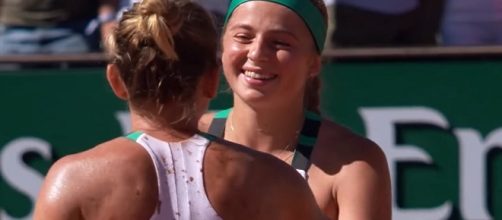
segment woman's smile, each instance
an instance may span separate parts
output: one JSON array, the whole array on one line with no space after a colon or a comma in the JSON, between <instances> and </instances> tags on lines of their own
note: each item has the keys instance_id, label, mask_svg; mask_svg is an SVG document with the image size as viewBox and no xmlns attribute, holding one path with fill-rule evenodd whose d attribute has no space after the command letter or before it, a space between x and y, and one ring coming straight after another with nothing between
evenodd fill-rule
<instances>
[{"instance_id":1,"label":"woman's smile","mask_svg":"<svg viewBox=\"0 0 502 220\"><path fill-rule=\"evenodd\" d=\"M252 71L246 70L248 71L244 71L241 73L239 78L241 78L245 81L247 85L252 86L263 86L267 84L277 78L278 75L274 74L269 74Z\"/></svg>"}]
</instances>

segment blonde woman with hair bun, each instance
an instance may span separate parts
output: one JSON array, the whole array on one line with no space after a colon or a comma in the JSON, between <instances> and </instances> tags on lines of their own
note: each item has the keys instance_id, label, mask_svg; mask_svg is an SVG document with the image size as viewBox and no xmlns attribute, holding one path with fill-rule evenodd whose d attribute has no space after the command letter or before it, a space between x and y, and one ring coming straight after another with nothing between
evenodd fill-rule
<instances>
[{"instance_id":1,"label":"blonde woman with hair bun","mask_svg":"<svg viewBox=\"0 0 502 220\"><path fill-rule=\"evenodd\" d=\"M100 144L84 152L66 156L58 161L51 167L42 187L35 209L35 219L57 220L66 219L179 219L188 220L245 219L323 219L322 212L315 204L315 200L308 186L293 169L271 156L223 140L197 130L198 119L207 109L209 101L215 95L218 82L219 66L217 60L217 46L218 38L214 24L207 12L197 4L188 0L143 0L123 15L107 45L109 60L106 75L111 88L117 97L127 101L131 114L133 132L123 137L119 137Z\"/></svg>"}]
</instances>

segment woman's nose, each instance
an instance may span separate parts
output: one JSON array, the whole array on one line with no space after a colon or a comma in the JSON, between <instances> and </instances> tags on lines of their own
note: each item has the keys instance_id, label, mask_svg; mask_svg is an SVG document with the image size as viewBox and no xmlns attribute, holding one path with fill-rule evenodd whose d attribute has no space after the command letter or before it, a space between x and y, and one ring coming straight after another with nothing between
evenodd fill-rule
<instances>
[{"instance_id":1,"label":"woman's nose","mask_svg":"<svg viewBox=\"0 0 502 220\"><path fill-rule=\"evenodd\" d=\"M264 40L257 38L259 39L257 39L251 43L248 53L248 59L249 59L256 62L258 61L262 61L261 62L269 60L270 54L271 52L264 41Z\"/></svg>"}]
</instances>

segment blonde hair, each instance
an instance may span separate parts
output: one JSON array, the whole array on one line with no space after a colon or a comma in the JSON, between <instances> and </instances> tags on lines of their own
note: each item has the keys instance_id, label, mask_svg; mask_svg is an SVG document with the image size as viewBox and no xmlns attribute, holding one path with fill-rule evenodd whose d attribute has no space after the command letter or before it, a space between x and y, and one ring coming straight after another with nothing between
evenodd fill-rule
<instances>
[{"instance_id":1,"label":"blonde hair","mask_svg":"<svg viewBox=\"0 0 502 220\"><path fill-rule=\"evenodd\" d=\"M175 103L185 105L181 119L192 115L195 89L201 76L209 70L218 66L217 57L217 34L214 23L209 13L197 4L189 0L144 0L139 3L134 4L131 10L125 12L116 29L107 42L106 48L111 63L117 64L121 77L128 91L130 104L141 114L161 122L163 118L163 106L167 103Z\"/></svg>"}]
</instances>

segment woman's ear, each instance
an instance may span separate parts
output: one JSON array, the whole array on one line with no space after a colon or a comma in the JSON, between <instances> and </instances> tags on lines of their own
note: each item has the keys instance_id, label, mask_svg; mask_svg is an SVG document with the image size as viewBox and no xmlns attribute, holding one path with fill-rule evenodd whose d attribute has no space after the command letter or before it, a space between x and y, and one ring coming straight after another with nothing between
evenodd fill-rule
<instances>
[{"instance_id":1,"label":"woman's ear","mask_svg":"<svg viewBox=\"0 0 502 220\"><path fill-rule=\"evenodd\" d=\"M312 59L312 62L309 69L309 78L312 78L320 74L322 66L322 60L321 56L316 56L316 57Z\"/></svg>"},{"instance_id":2,"label":"woman's ear","mask_svg":"<svg viewBox=\"0 0 502 220\"><path fill-rule=\"evenodd\" d=\"M114 64L109 64L107 65L106 74L108 82L114 93L117 97L121 99L126 100L128 99L128 94L125 85L120 76L120 73L118 67Z\"/></svg>"}]
</instances>

